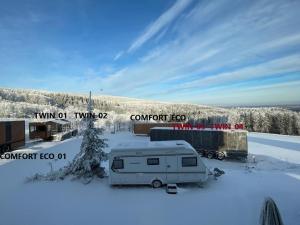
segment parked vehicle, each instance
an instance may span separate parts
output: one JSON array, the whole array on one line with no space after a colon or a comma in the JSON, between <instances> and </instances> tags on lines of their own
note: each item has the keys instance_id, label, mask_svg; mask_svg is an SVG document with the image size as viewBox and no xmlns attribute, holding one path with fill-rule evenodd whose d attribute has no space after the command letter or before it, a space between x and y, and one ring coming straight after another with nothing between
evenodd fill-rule
<instances>
[{"instance_id":1,"label":"parked vehicle","mask_svg":"<svg viewBox=\"0 0 300 225\"><path fill-rule=\"evenodd\" d=\"M20 147L25 145L25 121L0 121L0 154L14 150Z\"/></svg>"},{"instance_id":2,"label":"parked vehicle","mask_svg":"<svg viewBox=\"0 0 300 225\"><path fill-rule=\"evenodd\" d=\"M111 185L145 184L152 185L155 189L165 184L197 182L203 182L207 180L208 176L208 170L202 161L200 156L191 145L184 141L160 141L158 142L142 142L122 144L112 149L109 155L109 166L110 170L109 179Z\"/></svg>"},{"instance_id":3,"label":"parked vehicle","mask_svg":"<svg viewBox=\"0 0 300 225\"><path fill-rule=\"evenodd\" d=\"M153 141L180 140L184 140L191 144L200 154L209 158L217 157L220 161L226 157L231 158L246 158L248 154L247 131L243 130L227 130L205 129L197 129L181 130L172 128L162 127L151 128L150 136L150 140Z\"/></svg>"},{"instance_id":4,"label":"parked vehicle","mask_svg":"<svg viewBox=\"0 0 300 225\"><path fill-rule=\"evenodd\" d=\"M166 191L168 194L177 194L177 185L175 184L167 184Z\"/></svg>"}]
</instances>

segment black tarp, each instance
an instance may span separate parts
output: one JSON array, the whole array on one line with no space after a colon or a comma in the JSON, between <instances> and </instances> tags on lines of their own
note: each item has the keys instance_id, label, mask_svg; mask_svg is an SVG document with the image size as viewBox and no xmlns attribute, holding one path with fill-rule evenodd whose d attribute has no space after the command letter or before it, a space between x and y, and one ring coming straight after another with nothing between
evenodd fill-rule
<instances>
[{"instance_id":1,"label":"black tarp","mask_svg":"<svg viewBox=\"0 0 300 225\"><path fill-rule=\"evenodd\" d=\"M150 140L153 141L176 140L184 140L191 144L197 151L207 150L208 151L219 151L228 152L233 157L235 153L243 156L247 156L248 147L247 146L247 131L239 131L235 130L231 131L213 130L200 130L196 129L192 130L181 130L170 128L156 128L151 128L150 135Z\"/></svg>"}]
</instances>

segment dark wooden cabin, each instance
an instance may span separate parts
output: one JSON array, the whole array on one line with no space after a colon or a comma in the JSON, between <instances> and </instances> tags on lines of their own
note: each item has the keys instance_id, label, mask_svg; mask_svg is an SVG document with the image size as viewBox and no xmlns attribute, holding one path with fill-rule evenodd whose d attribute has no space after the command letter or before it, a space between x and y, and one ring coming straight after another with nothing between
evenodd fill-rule
<instances>
[{"instance_id":1,"label":"dark wooden cabin","mask_svg":"<svg viewBox=\"0 0 300 225\"><path fill-rule=\"evenodd\" d=\"M67 120L48 120L50 121L39 122L35 122L29 123L29 138L32 139L40 138L46 140L51 140L53 135L64 132L69 131L71 128L71 122Z\"/></svg>"},{"instance_id":2,"label":"dark wooden cabin","mask_svg":"<svg viewBox=\"0 0 300 225\"><path fill-rule=\"evenodd\" d=\"M52 139L51 138L51 125L47 125L46 122L33 122L29 123L29 138L31 139L35 139L40 138L46 140Z\"/></svg>"},{"instance_id":3,"label":"dark wooden cabin","mask_svg":"<svg viewBox=\"0 0 300 225\"><path fill-rule=\"evenodd\" d=\"M158 127L172 127L179 123L152 123L146 122L144 123L134 123L133 126L133 130L134 134L139 135L150 135L150 132L151 128Z\"/></svg>"},{"instance_id":4,"label":"dark wooden cabin","mask_svg":"<svg viewBox=\"0 0 300 225\"><path fill-rule=\"evenodd\" d=\"M0 154L13 150L25 145L25 121L0 121Z\"/></svg>"}]
</instances>

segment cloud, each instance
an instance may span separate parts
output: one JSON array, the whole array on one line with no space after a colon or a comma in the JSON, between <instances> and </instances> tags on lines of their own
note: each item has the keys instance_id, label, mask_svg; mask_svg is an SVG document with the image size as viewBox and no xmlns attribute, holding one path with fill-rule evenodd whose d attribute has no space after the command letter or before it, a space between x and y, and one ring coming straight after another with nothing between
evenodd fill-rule
<instances>
[{"instance_id":1,"label":"cloud","mask_svg":"<svg viewBox=\"0 0 300 225\"><path fill-rule=\"evenodd\" d=\"M261 102L265 95L267 101L271 101L270 96L276 92L276 84L271 84L269 89L266 82L264 87L249 90L257 93L252 96L237 85L241 83L245 84L255 82L259 85L261 80L276 81L278 86L290 73L300 72L300 29L296 19L300 3L296 1L292 2L280 1L236 1L230 4L225 0L217 1L200 1L193 4L189 1L177 1L172 7L146 28L144 32L134 41L127 51L118 52L113 59L112 63L100 68L91 66L87 63L86 76L78 77L76 81L67 84L76 88L80 82L80 90L88 89L95 90L103 89L106 94L171 101L188 101L198 103L220 103L233 102L236 96L248 98L244 102ZM292 89L300 79L295 76L291 82L282 87L285 92L278 90L282 95L278 100L287 100L291 97ZM145 50L136 56L127 54L138 49ZM118 60L125 55L131 58L119 64ZM153 48L148 48L144 44L152 39ZM49 55L59 56L59 52L51 51ZM275 79L282 76L282 80Z\"/></svg>"},{"instance_id":2,"label":"cloud","mask_svg":"<svg viewBox=\"0 0 300 225\"><path fill-rule=\"evenodd\" d=\"M300 45L300 33L294 33L296 34L292 34L275 39L267 43L263 43L263 44L257 46L253 49L250 51L261 50L259 51L264 50L275 48L277 48L281 46L285 47L287 46L291 46Z\"/></svg>"},{"instance_id":3,"label":"cloud","mask_svg":"<svg viewBox=\"0 0 300 225\"><path fill-rule=\"evenodd\" d=\"M121 51L117 53L113 59L115 61L119 59L121 56L122 58L122 56L124 53L124 51Z\"/></svg>"},{"instance_id":4,"label":"cloud","mask_svg":"<svg viewBox=\"0 0 300 225\"><path fill-rule=\"evenodd\" d=\"M186 101L196 103L212 104L217 105L261 105L284 104L299 104L299 99L300 91L299 89L300 81L287 81L289 82L284 82L272 84L256 85L249 87L242 87L238 88L226 87L219 90L215 90L213 94L210 92L194 94L193 96L189 96L188 99L186 95L178 96L175 100L179 102Z\"/></svg>"},{"instance_id":5,"label":"cloud","mask_svg":"<svg viewBox=\"0 0 300 225\"><path fill-rule=\"evenodd\" d=\"M245 67L234 71L230 71L213 75L203 78L198 79L191 82L188 82L178 87L177 90L181 88L196 88L226 83L256 78L258 78L277 75L278 74L295 72L300 71L300 54L295 55L287 56L264 63L256 65Z\"/></svg>"},{"instance_id":6,"label":"cloud","mask_svg":"<svg viewBox=\"0 0 300 225\"><path fill-rule=\"evenodd\" d=\"M112 94L119 95L123 93L133 97L145 97L168 100L175 100L181 93L188 99L196 89L206 89L212 87L220 88L229 83L245 82L250 79L259 80L266 77L283 76L287 73L300 72L299 37L300 31L295 19L299 3L295 2L275 1L267 1L251 2L237 1L233 7L225 1L207 1L200 3L179 20L174 21L176 29L167 29L172 32L173 38L166 40L161 39L159 44L139 58L137 62L126 65L126 69L118 76L108 76L104 82L108 90L112 90ZM285 10L289 10L288 15ZM212 90L211 95L215 95Z\"/></svg>"},{"instance_id":7,"label":"cloud","mask_svg":"<svg viewBox=\"0 0 300 225\"><path fill-rule=\"evenodd\" d=\"M193 1L191 0L177 0L177 2L169 9L164 13L155 21L147 27L145 31L132 43L128 50L129 53L134 51L141 47L146 42L157 34L170 24L173 20L177 18L177 16Z\"/></svg>"}]
</instances>

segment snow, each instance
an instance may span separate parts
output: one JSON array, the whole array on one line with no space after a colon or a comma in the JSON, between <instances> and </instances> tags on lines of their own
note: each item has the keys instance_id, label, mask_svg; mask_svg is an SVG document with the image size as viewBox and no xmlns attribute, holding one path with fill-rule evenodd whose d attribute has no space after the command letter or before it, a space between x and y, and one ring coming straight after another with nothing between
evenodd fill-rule
<instances>
[{"instance_id":1,"label":"snow","mask_svg":"<svg viewBox=\"0 0 300 225\"><path fill-rule=\"evenodd\" d=\"M270 140L278 140L291 142L300 143L300 136L284 135L277 134L263 133L252 132L250 138L256 137L258 138L262 138Z\"/></svg>"},{"instance_id":2,"label":"snow","mask_svg":"<svg viewBox=\"0 0 300 225\"><path fill-rule=\"evenodd\" d=\"M232 225L251 225L258 224L260 211L265 197L271 196L275 201L280 211L284 224L298 225L300 220L300 137L254 133L249 133L249 159L247 163L229 160L221 161L203 158L204 163L210 168L216 167L225 170L226 174L222 176L217 180L211 179L201 187L194 185L179 185L178 194L174 195L167 194L164 189L154 189L146 186L110 187L106 178L93 180L90 184L85 185L78 181L67 180L56 182L45 182L25 183L25 178L37 172L46 172L50 170L50 164L56 169L60 168L73 158L80 148L81 138L76 137L62 142L40 142L17 152L36 152L67 153L67 160L0 160L0 224L17 225L22 224L41 225L50 225L115 224L130 225L134 224L145 225L153 224L158 225L181 225L185 224ZM148 141L149 137L141 136L136 136L128 132L121 132L116 134L104 133L110 147L106 149L106 153L123 141L142 142Z\"/></svg>"},{"instance_id":3,"label":"snow","mask_svg":"<svg viewBox=\"0 0 300 225\"><path fill-rule=\"evenodd\" d=\"M294 136L281 135L267 134L251 133L248 138L249 143L250 153L255 154L258 159L267 160L267 164L274 163L274 169L279 168L278 164L300 164L300 137ZM266 167L266 165L263 166Z\"/></svg>"},{"instance_id":4,"label":"snow","mask_svg":"<svg viewBox=\"0 0 300 225\"><path fill-rule=\"evenodd\" d=\"M67 120L58 119L54 119L54 120L43 121L44 123L48 122L52 122L63 125L70 124L71 122Z\"/></svg>"},{"instance_id":5,"label":"snow","mask_svg":"<svg viewBox=\"0 0 300 225\"><path fill-rule=\"evenodd\" d=\"M165 142L158 141L154 141L150 142L149 140L143 140L145 141L125 142L119 143L111 150L113 151L116 149L141 149L139 148L148 149L149 147L149 151L150 150L156 147L161 148L177 148L180 146L184 146L187 148L191 148L191 145L188 143L184 141L177 141L179 140L171 141L163 141Z\"/></svg>"},{"instance_id":6,"label":"snow","mask_svg":"<svg viewBox=\"0 0 300 225\"><path fill-rule=\"evenodd\" d=\"M248 133L248 131L240 129L222 129L210 128L206 128L200 129L196 127L189 128L169 127L161 127L157 126L159 127L154 127L149 129L158 130L189 130L200 131L198 132L203 131L216 131L229 132Z\"/></svg>"}]
</instances>

